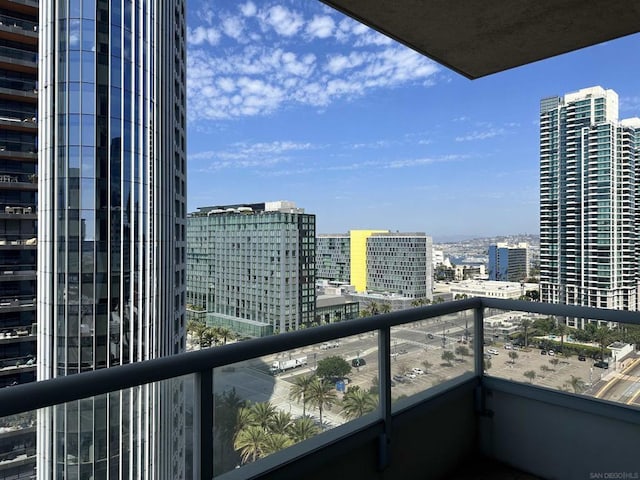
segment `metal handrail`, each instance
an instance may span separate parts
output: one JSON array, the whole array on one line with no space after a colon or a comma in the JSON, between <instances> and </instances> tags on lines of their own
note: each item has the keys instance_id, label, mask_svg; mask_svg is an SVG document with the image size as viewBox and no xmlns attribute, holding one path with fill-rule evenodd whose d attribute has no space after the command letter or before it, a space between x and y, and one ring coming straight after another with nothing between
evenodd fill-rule
<instances>
[{"instance_id":1,"label":"metal handrail","mask_svg":"<svg viewBox=\"0 0 640 480\"><path fill-rule=\"evenodd\" d=\"M0 417L45 407L190 374L193 374L279 352L378 330L386 330L395 326L473 309L489 308L626 323L640 325L638 312L599 309L580 306L485 298L471 298L422 307L306 329L212 348L138 362L31 383L0 390ZM482 349L476 349L476 354L482 356Z\"/></svg>"},{"instance_id":2,"label":"metal handrail","mask_svg":"<svg viewBox=\"0 0 640 480\"><path fill-rule=\"evenodd\" d=\"M381 466L386 462L392 412L390 398L390 336L392 327L469 310L474 310L473 330L477 345L483 338L484 308L599 320L640 325L640 319L637 312L598 309L578 306L486 298L471 298L306 329L204 350L196 351L30 383L0 389L0 418L130 388L192 374L195 378L194 415L198 414L198 429L200 436L198 451L194 453L194 468L201 478L213 478L211 455L213 448L213 369L240 362L284 351L378 330L378 352L381 400L377 421L383 421L384 431L379 438ZM474 371L459 378L465 381L474 378L483 379L483 348L473 348ZM615 406L621 419L631 411L636 421L636 411L625 406Z\"/></svg>"}]
</instances>

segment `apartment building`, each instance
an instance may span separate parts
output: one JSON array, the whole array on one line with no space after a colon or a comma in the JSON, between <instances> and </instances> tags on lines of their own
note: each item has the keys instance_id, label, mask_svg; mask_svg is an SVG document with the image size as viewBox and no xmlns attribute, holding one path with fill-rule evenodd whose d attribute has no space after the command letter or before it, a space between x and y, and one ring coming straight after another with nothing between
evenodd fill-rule
<instances>
[{"instance_id":1,"label":"apartment building","mask_svg":"<svg viewBox=\"0 0 640 480\"><path fill-rule=\"evenodd\" d=\"M541 301L636 311L638 298L638 262L640 250L638 219L640 196L636 193L639 174L637 163L640 156L640 118L619 120L618 95L613 91L598 86L584 89L563 96L542 99L540 106L540 231L541 235L540 256ZM569 325L580 326L584 320L568 319Z\"/></svg>"},{"instance_id":2,"label":"apartment building","mask_svg":"<svg viewBox=\"0 0 640 480\"><path fill-rule=\"evenodd\" d=\"M204 207L189 215L187 232L188 250L187 302L192 309L204 310L207 323L227 327L241 335L260 336L297 329L314 321L315 307L315 215L306 213L292 202L279 201L273 202Z\"/></svg>"},{"instance_id":3,"label":"apartment building","mask_svg":"<svg viewBox=\"0 0 640 480\"><path fill-rule=\"evenodd\" d=\"M36 285L37 217L36 205L37 191L37 121L38 99L37 95L38 1L27 1L20 2L1 2L0 7L0 388L36 381ZM35 474L36 430L35 414L0 419L0 478L23 478Z\"/></svg>"}]
</instances>

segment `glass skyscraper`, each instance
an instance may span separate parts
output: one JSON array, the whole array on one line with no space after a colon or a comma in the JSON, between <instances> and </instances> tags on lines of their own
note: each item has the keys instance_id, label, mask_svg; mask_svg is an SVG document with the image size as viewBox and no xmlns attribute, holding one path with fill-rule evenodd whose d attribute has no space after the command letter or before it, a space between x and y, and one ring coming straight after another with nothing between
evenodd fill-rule
<instances>
[{"instance_id":1,"label":"glass skyscraper","mask_svg":"<svg viewBox=\"0 0 640 480\"><path fill-rule=\"evenodd\" d=\"M48 379L173 354L184 350L185 256L185 5L183 0L73 0L57 2L40 1L39 91L38 379ZM182 427L178 409L183 388L178 384L151 385L77 402L39 414L37 477L74 479L125 478L184 478L184 444L178 434Z\"/></svg>"},{"instance_id":2,"label":"glass skyscraper","mask_svg":"<svg viewBox=\"0 0 640 480\"><path fill-rule=\"evenodd\" d=\"M615 91L593 86L561 97L546 98L541 101L540 120L540 208L541 226L540 277L541 299L546 302L582 305L593 307L628 310L637 310L638 263L640 249L639 210L640 194L637 189L640 172L638 165L640 158L640 118L618 120L618 96ZM568 319L569 325L580 326L575 319Z\"/></svg>"}]
</instances>

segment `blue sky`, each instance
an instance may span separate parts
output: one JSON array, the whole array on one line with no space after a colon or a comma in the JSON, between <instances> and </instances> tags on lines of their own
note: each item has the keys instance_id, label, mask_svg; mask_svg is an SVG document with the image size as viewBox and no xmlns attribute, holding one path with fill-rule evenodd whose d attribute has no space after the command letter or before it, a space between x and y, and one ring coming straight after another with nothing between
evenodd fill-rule
<instances>
[{"instance_id":1,"label":"blue sky","mask_svg":"<svg viewBox=\"0 0 640 480\"><path fill-rule=\"evenodd\" d=\"M539 202L538 112L540 99L595 85L613 89L620 95L621 118L640 116L640 69L635 55L640 49L640 36L634 35L474 81L465 78L314 1L190 1L188 8L188 211L209 205L289 199L317 216L317 233L337 233L360 228L426 232L436 239L461 235L486 236L538 232Z\"/></svg>"}]
</instances>

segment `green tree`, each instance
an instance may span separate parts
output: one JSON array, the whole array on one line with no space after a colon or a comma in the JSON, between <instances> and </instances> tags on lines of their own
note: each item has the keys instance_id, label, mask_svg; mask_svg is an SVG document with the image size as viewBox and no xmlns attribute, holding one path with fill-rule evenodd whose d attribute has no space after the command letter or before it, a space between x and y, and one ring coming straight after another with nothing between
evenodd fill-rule
<instances>
[{"instance_id":1,"label":"green tree","mask_svg":"<svg viewBox=\"0 0 640 480\"><path fill-rule=\"evenodd\" d=\"M318 434L320 430L313 420L313 419L307 416L303 416L302 418L295 419L290 427L289 432L292 439L297 443L312 437Z\"/></svg>"},{"instance_id":2,"label":"green tree","mask_svg":"<svg viewBox=\"0 0 640 480\"><path fill-rule=\"evenodd\" d=\"M461 356L468 356L469 354L469 349L465 346L457 346L455 350L455 354Z\"/></svg>"},{"instance_id":3,"label":"green tree","mask_svg":"<svg viewBox=\"0 0 640 480\"><path fill-rule=\"evenodd\" d=\"M556 368L559 362L559 359L554 357L548 361L553 365L554 369Z\"/></svg>"},{"instance_id":4,"label":"green tree","mask_svg":"<svg viewBox=\"0 0 640 480\"><path fill-rule=\"evenodd\" d=\"M411 302L411 304L413 307L418 307L428 305L431 303L431 302L432 301L425 297L421 298L415 299Z\"/></svg>"},{"instance_id":5,"label":"green tree","mask_svg":"<svg viewBox=\"0 0 640 480\"><path fill-rule=\"evenodd\" d=\"M285 435L287 434L289 430L292 423L292 418L290 413L279 410L275 412L271 418L268 428L270 433Z\"/></svg>"},{"instance_id":6,"label":"green tree","mask_svg":"<svg viewBox=\"0 0 640 480\"><path fill-rule=\"evenodd\" d=\"M330 407L335 403L337 396L332 384L325 380L326 379L316 377L312 383L309 392L310 396L309 400L310 404L318 408L321 427L322 429L323 421L323 411L325 407Z\"/></svg>"},{"instance_id":7,"label":"green tree","mask_svg":"<svg viewBox=\"0 0 640 480\"><path fill-rule=\"evenodd\" d=\"M260 457L262 458L279 451L284 449L294 444L294 442L288 435L283 433L279 433L269 432L266 437L263 441L262 446Z\"/></svg>"},{"instance_id":8,"label":"green tree","mask_svg":"<svg viewBox=\"0 0 640 480\"><path fill-rule=\"evenodd\" d=\"M529 383L532 383L536 376L536 372L533 370L528 370L523 373L524 376L529 379Z\"/></svg>"},{"instance_id":9,"label":"green tree","mask_svg":"<svg viewBox=\"0 0 640 480\"><path fill-rule=\"evenodd\" d=\"M533 323L533 327L542 334L547 335L554 329L555 325L554 321L548 317L544 319L536 319Z\"/></svg>"},{"instance_id":10,"label":"green tree","mask_svg":"<svg viewBox=\"0 0 640 480\"><path fill-rule=\"evenodd\" d=\"M257 425L250 425L245 428L241 429L236 436L234 442L234 446L235 450L239 451L241 458L243 464L254 461L261 457L267 436L267 435L264 429Z\"/></svg>"},{"instance_id":11,"label":"green tree","mask_svg":"<svg viewBox=\"0 0 640 480\"><path fill-rule=\"evenodd\" d=\"M303 416L307 415L306 414L306 405L308 402L308 395L309 389L314 377L311 375L303 375L296 377L290 388L289 395L289 399L299 402L302 402L303 406Z\"/></svg>"},{"instance_id":12,"label":"green tree","mask_svg":"<svg viewBox=\"0 0 640 480\"><path fill-rule=\"evenodd\" d=\"M424 369L425 373L428 373L429 369L433 366L428 360L424 360L422 363L422 365Z\"/></svg>"},{"instance_id":13,"label":"green tree","mask_svg":"<svg viewBox=\"0 0 640 480\"><path fill-rule=\"evenodd\" d=\"M549 366L545 365L541 365L539 369L545 373L547 373L551 371L551 368Z\"/></svg>"},{"instance_id":14,"label":"green tree","mask_svg":"<svg viewBox=\"0 0 640 480\"><path fill-rule=\"evenodd\" d=\"M564 338L566 334L568 328L565 323L563 323L559 322L555 329L556 333L556 334L560 336L560 351L564 353Z\"/></svg>"},{"instance_id":15,"label":"green tree","mask_svg":"<svg viewBox=\"0 0 640 480\"><path fill-rule=\"evenodd\" d=\"M368 304L368 308L372 316L374 315L378 315L380 312L380 307L378 303L374 301L372 301Z\"/></svg>"},{"instance_id":16,"label":"green tree","mask_svg":"<svg viewBox=\"0 0 640 480\"><path fill-rule=\"evenodd\" d=\"M269 430L268 429L276 413L276 407L269 402L260 402L254 403L251 407L250 412L253 423L258 425L265 430Z\"/></svg>"},{"instance_id":17,"label":"green tree","mask_svg":"<svg viewBox=\"0 0 640 480\"><path fill-rule=\"evenodd\" d=\"M202 348L205 331L207 330L207 326L202 322L195 320L190 320L187 325L187 332L192 336L197 338L200 348Z\"/></svg>"},{"instance_id":18,"label":"green tree","mask_svg":"<svg viewBox=\"0 0 640 480\"><path fill-rule=\"evenodd\" d=\"M226 344L228 340L235 338L235 334L229 328L220 326L217 331L219 337L223 339L223 344Z\"/></svg>"},{"instance_id":19,"label":"green tree","mask_svg":"<svg viewBox=\"0 0 640 480\"><path fill-rule=\"evenodd\" d=\"M387 302L382 302L379 307L379 313L383 314L391 312L391 304Z\"/></svg>"},{"instance_id":20,"label":"green tree","mask_svg":"<svg viewBox=\"0 0 640 480\"><path fill-rule=\"evenodd\" d=\"M435 304L444 303L444 298L440 296L436 296L438 297L435 297L432 303Z\"/></svg>"},{"instance_id":21,"label":"green tree","mask_svg":"<svg viewBox=\"0 0 640 480\"><path fill-rule=\"evenodd\" d=\"M595 341L599 344L600 348L600 353L603 360L605 355L604 356L605 349L610 342L611 338L611 332L609 328L605 326L599 326L595 332L594 337Z\"/></svg>"},{"instance_id":22,"label":"green tree","mask_svg":"<svg viewBox=\"0 0 640 480\"><path fill-rule=\"evenodd\" d=\"M583 392L586 388L585 382L580 378L576 376L572 375L571 374L568 384L573 389L574 393L579 394Z\"/></svg>"},{"instance_id":23,"label":"green tree","mask_svg":"<svg viewBox=\"0 0 640 480\"><path fill-rule=\"evenodd\" d=\"M508 355L511 360L512 364L515 364L516 359L519 357L518 353L512 350L513 351L509 351Z\"/></svg>"},{"instance_id":24,"label":"green tree","mask_svg":"<svg viewBox=\"0 0 640 480\"><path fill-rule=\"evenodd\" d=\"M360 417L365 414L374 411L378 404L378 396L368 392L357 388L355 389L349 389L345 394L342 400L343 413L346 419L348 420Z\"/></svg>"},{"instance_id":25,"label":"green tree","mask_svg":"<svg viewBox=\"0 0 640 480\"><path fill-rule=\"evenodd\" d=\"M441 358L443 360L447 363L448 366L452 366L452 362L455 358L455 357L454 353L448 350L447 350L442 353Z\"/></svg>"},{"instance_id":26,"label":"green tree","mask_svg":"<svg viewBox=\"0 0 640 480\"><path fill-rule=\"evenodd\" d=\"M317 361L316 375L324 379L331 379L342 378L351 373L352 369L348 362L339 356L331 356Z\"/></svg>"},{"instance_id":27,"label":"green tree","mask_svg":"<svg viewBox=\"0 0 640 480\"><path fill-rule=\"evenodd\" d=\"M532 321L529 319L523 319L521 322L521 326L524 330L524 334L525 348L528 348L528 331L529 329L532 325Z\"/></svg>"}]
</instances>

